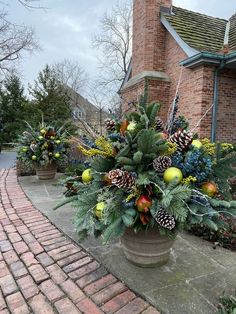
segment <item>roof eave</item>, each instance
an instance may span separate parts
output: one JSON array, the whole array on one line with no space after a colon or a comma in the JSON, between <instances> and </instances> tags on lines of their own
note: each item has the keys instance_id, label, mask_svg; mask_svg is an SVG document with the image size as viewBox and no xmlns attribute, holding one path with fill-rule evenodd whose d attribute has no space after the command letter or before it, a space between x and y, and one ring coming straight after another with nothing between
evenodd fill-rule
<instances>
[{"instance_id":1,"label":"roof eave","mask_svg":"<svg viewBox=\"0 0 236 314\"><path fill-rule=\"evenodd\" d=\"M117 93L120 94L123 87L128 81L130 79L132 68L132 57L131 57L128 67L127 72L118 91Z\"/></svg>"},{"instance_id":2,"label":"roof eave","mask_svg":"<svg viewBox=\"0 0 236 314\"><path fill-rule=\"evenodd\" d=\"M179 35L176 31L171 25L165 17L165 15L163 14L161 14L161 21L163 25L172 36L178 44L186 54L189 57L191 57L199 53L199 51L189 46Z\"/></svg>"},{"instance_id":3,"label":"roof eave","mask_svg":"<svg viewBox=\"0 0 236 314\"><path fill-rule=\"evenodd\" d=\"M214 53L206 52L201 52L191 57L181 61L180 64L187 68L194 68L200 65L207 64L218 66L219 66L222 60L224 60L226 65L229 65L235 62L236 60L236 52L231 53L226 55Z\"/></svg>"}]
</instances>

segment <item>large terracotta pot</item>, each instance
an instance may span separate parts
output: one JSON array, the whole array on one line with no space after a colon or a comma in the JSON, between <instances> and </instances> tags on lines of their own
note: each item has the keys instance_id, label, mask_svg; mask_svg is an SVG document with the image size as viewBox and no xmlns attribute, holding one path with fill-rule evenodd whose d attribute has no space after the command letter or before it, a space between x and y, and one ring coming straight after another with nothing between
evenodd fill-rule
<instances>
[{"instance_id":1,"label":"large terracotta pot","mask_svg":"<svg viewBox=\"0 0 236 314\"><path fill-rule=\"evenodd\" d=\"M141 267L153 267L160 266L164 264L169 260L170 250L174 242L174 241L165 236L160 235L158 229L141 230L136 234L133 229L127 228L124 234L121 238L121 242L123 249L125 255L128 260L134 264Z\"/></svg>"},{"instance_id":2,"label":"large terracotta pot","mask_svg":"<svg viewBox=\"0 0 236 314\"><path fill-rule=\"evenodd\" d=\"M34 165L34 167L36 171L36 175L37 175L39 180L45 180L54 179L57 171L57 165L53 163L54 164L49 164L46 166L42 166Z\"/></svg>"}]
</instances>

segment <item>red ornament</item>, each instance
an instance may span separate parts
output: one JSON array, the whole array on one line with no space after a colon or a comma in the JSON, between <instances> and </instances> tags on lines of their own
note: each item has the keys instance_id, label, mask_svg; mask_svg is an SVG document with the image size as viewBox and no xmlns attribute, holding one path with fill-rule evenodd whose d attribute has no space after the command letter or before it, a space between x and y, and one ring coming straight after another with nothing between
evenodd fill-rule
<instances>
[{"instance_id":1,"label":"red ornament","mask_svg":"<svg viewBox=\"0 0 236 314\"><path fill-rule=\"evenodd\" d=\"M141 195L136 201L136 205L138 209L139 212L142 212L147 213L152 205L152 201L149 197L145 195Z\"/></svg>"},{"instance_id":2,"label":"red ornament","mask_svg":"<svg viewBox=\"0 0 236 314\"><path fill-rule=\"evenodd\" d=\"M143 225L147 225L148 224L150 220L150 216L149 216L145 214L140 214L140 219Z\"/></svg>"},{"instance_id":3,"label":"red ornament","mask_svg":"<svg viewBox=\"0 0 236 314\"><path fill-rule=\"evenodd\" d=\"M201 188L202 188L203 192L209 196L209 197L213 197L218 191L218 189L215 183L213 182L207 182L203 184Z\"/></svg>"}]
</instances>

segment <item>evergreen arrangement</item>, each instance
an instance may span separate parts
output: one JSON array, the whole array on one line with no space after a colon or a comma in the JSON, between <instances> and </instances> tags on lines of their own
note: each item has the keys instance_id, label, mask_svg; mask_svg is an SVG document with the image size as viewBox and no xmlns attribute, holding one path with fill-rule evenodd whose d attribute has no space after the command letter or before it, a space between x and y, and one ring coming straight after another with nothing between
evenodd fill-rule
<instances>
[{"instance_id":1,"label":"evergreen arrangement","mask_svg":"<svg viewBox=\"0 0 236 314\"><path fill-rule=\"evenodd\" d=\"M38 128L34 128L29 124L27 122L28 129L19 137L18 152L17 158L27 165L31 165L46 166L49 164L57 164L67 158L69 148L69 144L66 132L61 128L55 128L54 126L50 126L43 123Z\"/></svg>"},{"instance_id":2,"label":"evergreen arrangement","mask_svg":"<svg viewBox=\"0 0 236 314\"><path fill-rule=\"evenodd\" d=\"M147 104L146 94L135 107L134 111L127 114L119 121L115 118L107 121L107 135L96 139L92 146L82 142L78 149L90 158L90 163L82 173L81 179L76 182L77 194L64 202L72 202L77 209L75 224L80 238L84 238L89 235L102 236L104 243L123 234L126 228L133 228L136 233L141 229L157 228L161 234L174 238L179 230L197 224L203 224L215 230L226 227L226 223L220 217L231 217L236 215L236 201L231 200L228 192L228 177L236 174L232 164L236 159L236 155L231 144L213 145L206 140L202 141L188 131L188 124L183 117L177 116L177 106L175 106L165 124L158 115L160 107L157 103Z\"/></svg>"}]
</instances>

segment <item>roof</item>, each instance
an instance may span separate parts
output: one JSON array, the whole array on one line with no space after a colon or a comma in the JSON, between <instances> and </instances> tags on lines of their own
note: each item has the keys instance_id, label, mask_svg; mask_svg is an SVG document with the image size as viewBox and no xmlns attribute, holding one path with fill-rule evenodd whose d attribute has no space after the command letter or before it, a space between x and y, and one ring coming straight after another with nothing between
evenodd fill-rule
<instances>
[{"instance_id":1,"label":"roof","mask_svg":"<svg viewBox=\"0 0 236 314\"><path fill-rule=\"evenodd\" d=\"M165 15L165 18L185 43L187 43L190 47L198 50L199 51L204 51L216 53L223 49L224 43L226 28L228 21L224 19L212 17L210 16L173 6L172 9L173 14L169 15ZM236 49L236 16L233 18L232 16L232 21L230 29L229 44L231 49Z\"/></svg>"},{"instance_id":2,"label":"roof","mask_svg":"<svg viewBox=\"0 0 236 314\"><path fill-rule=\"evenodd\" d=\"M236 14L235 14L230 18L229 22L230 20L230 24L229 39L229 48L232 50L236 50Z\"/></svg>"}]
</instances>

